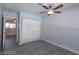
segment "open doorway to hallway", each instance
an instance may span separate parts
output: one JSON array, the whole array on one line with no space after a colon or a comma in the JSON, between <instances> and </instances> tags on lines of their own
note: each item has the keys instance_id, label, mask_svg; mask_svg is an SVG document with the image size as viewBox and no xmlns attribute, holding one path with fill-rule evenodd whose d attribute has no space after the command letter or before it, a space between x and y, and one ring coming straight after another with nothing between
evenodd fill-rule
<instances>
[{"instance_id":1,"label":"open doorway to hallway","mask_svg":"<svg viewBox=\"0 0 79 59\"><path fill-rule=\"evenodd\" d=\"M5 27L4 25L5 29L4 27L5 33L5 37L4 46L4 50L14 50L12 49L16 48L16 43L17 45L16 40L17 36L16 38L17 34L17 32L16 28L17 30L16 25L16 18L12 17L6 17L5 20Z\"/></svg>"}]
</instances>

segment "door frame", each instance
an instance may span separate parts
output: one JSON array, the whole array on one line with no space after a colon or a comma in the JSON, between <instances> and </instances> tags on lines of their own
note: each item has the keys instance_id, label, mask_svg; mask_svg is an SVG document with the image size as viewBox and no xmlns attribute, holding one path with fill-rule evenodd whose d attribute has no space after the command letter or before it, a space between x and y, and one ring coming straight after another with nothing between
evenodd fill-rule
<instances>
[{"instance_id":1,"label":"door frame","mask_svg":"<svg viewBox=\"0 0 79 59\"><path fill-rule=\"evenodd\" d=\"M1 36L1 51L4 51L5 47L4 45L6 44L4 44L5 38L5 18L4 11L2 11L1 22L1 33L2 31ZM18 13L16 16L16 42L19 47L20 40L19 42L20 38L20 15Z\"/></svg>"},{"instance_id":2,"label":"door frame","mask_svg":"<svg viewBox=\"0 0 79 59\"><path fill-rule=\"evenodd\" d=\"M20 12L17 13L16 22L16 33L17 31L16 36L16 41L19 47L20 43Z\"/></svg>"},{"instance_id":3,"label":"door frame","mask_svg":"<svg viewBox=\"0 0 79 59\"><path fill-rule=\"evenodd\" d=\"M5 50L4 49L4 17L2 13L1 19L2 17L1 22L1 33L2 31L1 36L1 51Z\"/></svg>"}]
</instances>

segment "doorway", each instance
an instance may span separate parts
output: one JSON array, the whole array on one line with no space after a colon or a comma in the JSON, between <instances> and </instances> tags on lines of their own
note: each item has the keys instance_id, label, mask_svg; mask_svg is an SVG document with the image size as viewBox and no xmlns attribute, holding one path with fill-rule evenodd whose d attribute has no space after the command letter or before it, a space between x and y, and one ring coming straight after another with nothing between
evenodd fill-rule
<instances>
[{"instance_id":1,"label":"doorway","mask_svg":"<svg viewBox=\"0 0 79 59\"><path fill-rule=\"evenodd\" d=\"M6 17L5 20L4 24L5 23L4 29L5 31L5 37L4 44L4 48L5 52L7 49L9 51L15 49L17 45L16 41L17 37L16 38L17 34L16 22L17 24L16 19L15 17Z\"/></svg>"}]
</instances>

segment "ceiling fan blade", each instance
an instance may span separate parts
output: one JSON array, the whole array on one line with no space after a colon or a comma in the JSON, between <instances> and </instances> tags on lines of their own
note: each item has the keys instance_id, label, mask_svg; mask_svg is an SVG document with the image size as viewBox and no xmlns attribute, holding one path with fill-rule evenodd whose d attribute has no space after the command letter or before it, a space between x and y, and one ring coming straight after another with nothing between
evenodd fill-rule
<instances>
[{"instance_id":1,"label":"ceiling fan blade","mask_svg":"<svg viewBox=\"0 0 79 59\"><path fill-rule=\"evenodd\" d=\"M58 5L57 7L53 8L55 10L60 8L63 7L63 4Z\"/></svg>"},{"instance_id":2,"label":"ceiling fan blade","mask_svg":"<svg viewBox=\"0 0 79 59\"><path fill-rule=\"evenodd\" d=\"M44 12L39 12L42 13L46 13L48 11L42 11Z\"/></svg>"},{"instance_id":3,"label":"ceiling fan blade","mask_svg":"<svg viewBox=\"0 0 79 59\"><path fill-rule=\"evenodd\" d=\"M48 10L49 8L47 6L43 5L44 8Z\"/></svg>"},{"instance_id":4,"label":"ceiling fan blade","mask_svg":"<svg viewBox=\"0 0 79 59\"><path fill-rule=\"evenodd\" d=\"M56 13L61 13L61 11L53 11Z\"/></svg>"}]
</instances>

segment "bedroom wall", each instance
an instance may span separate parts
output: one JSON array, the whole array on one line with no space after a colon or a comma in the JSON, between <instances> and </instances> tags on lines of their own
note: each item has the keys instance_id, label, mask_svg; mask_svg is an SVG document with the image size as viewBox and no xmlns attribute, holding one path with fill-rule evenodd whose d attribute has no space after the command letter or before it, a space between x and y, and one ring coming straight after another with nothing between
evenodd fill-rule
<instances>
[{"instance_id":1,"label":"bedroom wall","mask_svg":"<svg viewBox=\"0 0 79 59\"><path fill-rule=\"evenodd\" d=\"M53 44L55 44L69 50L79 54L79 5L73 7L72 5L72 7L65 10L64 11L63 9L61 14L54 14L48 17L49 16L44 16L42 20L41 31L41 39L44 40Z\"/></svg>"},{"instance_id":2,"label":"bedroom wall","mask_svg":"<svg viewBox=\"0 0 79 59\"><path fill-rule=\"evenodd\" d=\"M17 13L10 11L8 11L4 10L4 16L7 17L17 17Z\"/></svg>"}]
</instances>

